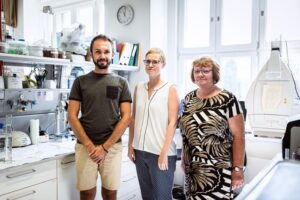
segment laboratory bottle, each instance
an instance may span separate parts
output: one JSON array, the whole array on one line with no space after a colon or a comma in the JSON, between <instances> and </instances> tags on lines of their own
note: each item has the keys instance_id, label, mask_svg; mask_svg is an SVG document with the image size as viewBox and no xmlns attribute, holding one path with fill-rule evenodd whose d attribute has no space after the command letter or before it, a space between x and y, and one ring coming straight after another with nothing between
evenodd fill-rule
<instances>
[{"instance_id":1,"label":"laboratory bottle","mask_svg":"<svg viewBox=\"0 0 300 200\"><path fill-rule=\"evenodd\" d=\"M6 115L5 134L6 136L6 141L5 146L6 156L5 161L8 162L12 161L12 116L13 115L10 114Z\"/></svg>"},{"instance_id":2,"label":"laboratory bottle","mask_svg":"<svg viewBox=\"0 0 300 200\"><path fill-rule=\"evenodd\" d=\"M6 136L3 129L4 126L3 123L0 123L0 162L4 162L6 157L6 150L5 152L6 144Z\"/></svg>"}]
</instances>

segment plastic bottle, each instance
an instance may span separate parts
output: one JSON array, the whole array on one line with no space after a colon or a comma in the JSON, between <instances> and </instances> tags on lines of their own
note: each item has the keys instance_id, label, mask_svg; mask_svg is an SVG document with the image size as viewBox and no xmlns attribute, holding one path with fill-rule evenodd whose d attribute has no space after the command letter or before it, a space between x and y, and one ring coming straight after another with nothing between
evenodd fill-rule
<instances>
[{"instance_id":1,"label":"plastic bottle","mask_svg":"<svg viewBox=\"0 0 300 200\"><path fill-rule=\"evenodd\" d=\"M6 134L5 136L3 128L4 126L1 122L0 125L0 162L4 162L6 157L6 150L5 152L6 144Z\"/></svg>"}]
</instances>

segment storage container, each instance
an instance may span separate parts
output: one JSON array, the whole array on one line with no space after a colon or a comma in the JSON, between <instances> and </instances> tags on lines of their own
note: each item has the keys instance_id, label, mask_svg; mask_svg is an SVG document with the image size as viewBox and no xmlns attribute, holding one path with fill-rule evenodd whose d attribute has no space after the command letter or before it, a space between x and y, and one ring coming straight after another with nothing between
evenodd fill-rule
<instances>
[{"instance_id":1,"label":"storage container","mask_svg":"<svg viewBox=\"0 0 300 200\"><path fill-rule=\"evenodd\" d=\"M18 41L10 40L12 41L8 41L8 48L6 52L7 53L11 54L24 55L28 55L28 50L27 45L25 41Z\"/></svg>"},{"instance_id":2,"label":"storage container","mask_svg":"<svg viewBox=\"0 0 300 200\"><path fill-rule=\"evenodd\" d=\"M7 52L8 44L5 42L0 42L0 53L6 53Z\"/></svg>"},{"instance_id":3,"label":"storage container","mask_svg":"<svg viewBox=\"0 0 300 200\"><path fill-rule=\"evenodd\" d=\"M39 46L28 46L28 52L30 56L44 57L43 56L43 47Z\"/></svg>"}]
</instances>

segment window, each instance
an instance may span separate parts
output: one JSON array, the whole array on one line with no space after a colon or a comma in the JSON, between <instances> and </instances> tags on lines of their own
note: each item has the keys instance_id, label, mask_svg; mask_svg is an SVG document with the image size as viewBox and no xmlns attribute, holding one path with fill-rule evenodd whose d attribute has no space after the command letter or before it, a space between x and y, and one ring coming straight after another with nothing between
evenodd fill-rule
<instances>
[{"instance_id":1,"label":"window","mask_svg":"<svg viewBox=\"0 0 300 200\"><path fill-rule=\"evenodd\" d=\"M191 0L186 2L185 10L184 15L185 13L184 22L184 30L183 47L186 48L190 48L209 47L210 45L210 0L201 0L203 1L195 0Z\"/></svg>"},{"instance_id":2,"label":"window","mask_svg":"<svg viewBox=\"0 0 300 200\"><path fill-rule=\"evenodd\" d=\"M81 8L77 8L76 21L80 23L85 25L86 29L85 30L85 35L88 37L90 37L94 35L93 18L93 7L89 6Z\"/></svg>"},{"instance_id":3,"label":"window","mask_svg":"<svg viewBox=\"0 0 300 200\"><path fill-rule=\"evenodd\" d=\"M182 97L197 86L190 81L190 70L192 61L200 56L209 54L213 58L220 64L221 70L221 79L218 85L234 93L240 100L244 100L247 92L252 82L258 73L259 69L263 66L270 55L271 41L278 39L287 40L288 48L283 45L282 52L283 61L289 61L291 69L295 77L300 77L300 36L300 28L297 21L300 17L299 9L300 3L298 0L289 0L285 1L277 0L247 0L243 1L235 0L205 0L201 1L193 0L181 0L179 7L179 28L180 32L178 42L179 46L178 75L183 75L178 77L179 83L185 82L179 86ZM295 80L299 87L300 79ZM287 50L289 50L289 59L287 59ZM183 80L183 77L188 78L188 80Z\"/></svg>"},{"instance_id":4,"label":"window","mask_svg":"<svg viewBox=\"0 0 300 200\"><path fill-rule=\"evenodd\" d=\"M249 88L254 77L254 73L253 75L251 75L252 71L251 69L254 64L254 56L240 54L242 55L220 55L218 60L220 65L221 71L221 77L219 86L231 92L236 95L237 98L242 100L246 97L248 89Z\"/></svg>"},{"instance_id":5,"label":"window","mask_svg":"<svg viewBox=\"0 0 300 200\"><path fill-rule=\"evenodd\" d=\"M60 5L53 8L54 12L54 29L56 33L61 31L65 28L69 28L73 24L80 23L85 26L85 37L90 38L96 34L104 32L104 27L97 24L104 24L104 12L98 12L103 10L104 6L104 0L90 0L88 1L79 1L79 3L76 3L64 5Z\"/></svg>"},{"instance_id":6,"label":"window","mask_svg":"<svg viewBox=\"0 0 300 200\"><path fill-rule=\"evenodd\" d=\"M266 42L270 42L274 40L288 40L286 41L300 40L300 26L298 25L300 17L300 11L299 13L300 4L300 0L287 0L283 1L279 0L267 0L265 20L265 38Z\"/></svg>"},{"instance_id":7,"label":"window","mask_svg":"<svg viewBox=\"0 0 300 200\"><path fill-rule=\"evenodd\" d=\"M236 0L227 0L223 2L221 9L221 18L219 19L221 28L220 45L223 46L233 45L248 44L252 43L253 28L252 23L252 11L253 5L252 0L242 0L244 1Z\"/></svg>"},{"instance_id":8,"label":"window","mask_svg":"<svg viewBox=\"0 0 300 200\"><path fill-rule=\"evenodd\" d=\"M58 12L55 16L56 28L56 32L61 32L64 27L69 27L71 24L71 12L69 11L61 11L63 12Z\"/></svg>"}]
</instances>

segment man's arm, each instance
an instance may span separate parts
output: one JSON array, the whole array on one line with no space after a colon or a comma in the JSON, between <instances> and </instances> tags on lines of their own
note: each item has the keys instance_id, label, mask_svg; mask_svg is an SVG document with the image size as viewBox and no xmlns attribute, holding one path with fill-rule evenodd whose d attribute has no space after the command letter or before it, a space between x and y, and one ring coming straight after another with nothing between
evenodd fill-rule
<instances>
[{"instance_id":1,"label":"man's arm","mask_svg":"<svg viewBox=\"0 0 300 200\"><path fill-rule=\"evenodd\" d=\"M91 153L95 147L93 143L87 135L83 127L78 118L78 114L80 109L80 105L81 105L80 101L73 100L69 100L68 113L68 121L71 127L77 138L87 149L89 153Z\"/></svg>"},{"instance_id":2,"label":"man's arm","mask_svg":"<svg viewBox=\"0 0 300 200\"><path fill-rule=\"evenodd\" d=\"M131 120L131 106L130 102L124 102L120 103L120 108L121 118L119 122L116 125L112 133L112 134L108 139L103 145L103 147L107 150L115 144L123 134L128 126Z\"/></svg>"},{"instance_id":3,"label":"man's arm","mask_svg":"<svg viewBox=\"0 0 300 200\"><path fill-rule=\"evenodd\" d=\"M128 148L128 156L130 160L134 162L135 160L135 156L133 147L134 131L135 120L136 106L136 97L137 87L136 85L134 92L132 111L131 122L130 121L129 131Z\"/></svg>"}]
</instances>

